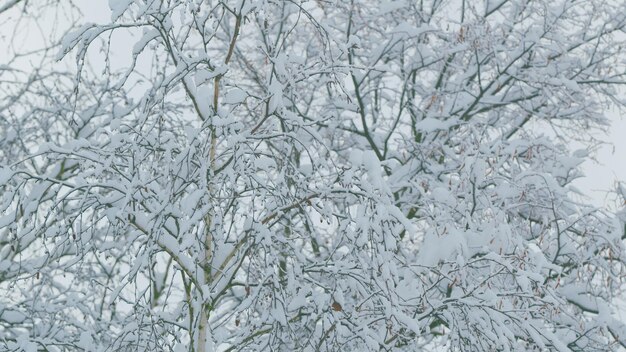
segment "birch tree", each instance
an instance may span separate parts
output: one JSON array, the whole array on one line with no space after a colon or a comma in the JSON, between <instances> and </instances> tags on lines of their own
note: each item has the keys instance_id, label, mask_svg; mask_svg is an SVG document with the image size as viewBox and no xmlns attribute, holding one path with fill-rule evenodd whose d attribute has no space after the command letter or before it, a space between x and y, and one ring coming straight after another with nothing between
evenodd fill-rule
<instances>
[{"instance_id":1,"label":"birch tree","mask_svg":"<svg viewBox=\"0 0 626 352\"><path fill-rule=\"evenodd\" d=\"M110 0L110 22L102 24L85 23L71 1L17 1L0 4L0 16L8 19L1 31L10 45L0 75L0 349L14 351L416 351L606 351L626 347L626 326L615 318L614 298L624 291L625 215L591 206L571 182L582 175L579 166L600 142L589 132L610 126L604 112L610 107L622 109L626 102L618 87L626 82L624 43L626 4L620 1L580 0L382 1L360 0ZM53 21L53 30L42 30L48 40L27 50L15 49L25 29ZM115 65L120 56L131 64Z\"/></svg>"}]
</instances>

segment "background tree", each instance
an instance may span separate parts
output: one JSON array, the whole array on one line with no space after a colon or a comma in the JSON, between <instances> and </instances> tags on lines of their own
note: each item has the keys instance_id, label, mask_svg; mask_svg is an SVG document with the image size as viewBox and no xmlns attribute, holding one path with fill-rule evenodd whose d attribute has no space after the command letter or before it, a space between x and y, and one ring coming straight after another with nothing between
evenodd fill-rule
<instances>
[{"instance_id":1,"label":"background tree","mask_svg":"<svg viewBox=\"0 0 626 352\"><path fill-rule=\"evenodd\" d=\"M624 218L586 205L570 182L581 175L578 167L596 142L587 131L607 126L605 107L625 104L615 87L625 82L626 67L623 46L626 12L625 3L588 0L385 1L213 0L111 0L112 21L100 25L80 23L70 2L22 2L18 0L0 6L19 41L19 29L49 21L53 14L68 16L72 32L51 25L51 40L25 52L10 48L10 59L0 69L1 196L0 253L0 346L6 350L117 350L232 351L237 350L336 351L449 349L463 351L606 351L626 345L626 326L612 317L614 299L624 281ZM112 62L119 54L131 58L131 64L119 68ZM134 44L126 52L118 42L132 35ZM585 143L587 150L570 151L571 141Z\"/></svg>"}]
</instances>

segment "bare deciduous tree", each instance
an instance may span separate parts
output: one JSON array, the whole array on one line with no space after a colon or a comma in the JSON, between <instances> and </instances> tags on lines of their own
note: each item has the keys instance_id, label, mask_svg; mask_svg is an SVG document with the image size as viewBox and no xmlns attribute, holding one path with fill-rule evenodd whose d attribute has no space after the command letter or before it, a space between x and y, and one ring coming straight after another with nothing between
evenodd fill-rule
<instances>
[{"instance_id":1,"label":"bare deciduous tree","mask_svg":"<svg viewBox=\"0 0 626 352\"><path fill-rule=\"evenodd\" d=\"M626 5L620 1L583 0L385 1L357 0L110 0L111 22L84 25L71 2L12 0L0 6L10 47L0 72L0 344L2 350L193 351L410 351L444 349L463 351L607 351L626 345L626 326L613 317L613 299L624 282L624 216L586 205L571 182L581 175L578 166L597 142L588 131L607 127L606 107L626 105L617 88L626 82L624 40ZM47 40L26 50L17 45L25 28L36 28L39 22ZM571 151L572 140L588 149ZM130 60L128 65L114 64L121 57Z\"/></svg>"}]
</instances>

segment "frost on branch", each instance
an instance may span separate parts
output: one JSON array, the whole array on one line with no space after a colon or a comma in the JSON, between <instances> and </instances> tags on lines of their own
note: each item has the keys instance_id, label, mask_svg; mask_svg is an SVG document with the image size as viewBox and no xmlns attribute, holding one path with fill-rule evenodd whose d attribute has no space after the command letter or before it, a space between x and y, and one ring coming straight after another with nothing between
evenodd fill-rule
<instances>
[{"instance_id":1,"label":"frost on branch","mask_svg":"<svg viewBox=\"0 0 626 352\"><path fill-rule=\"evenodd\" d=\"M572 140L591 149L597 142L588 131L606 128L605 107L623 108L624 98L616 87L624 82L623 32L626 27L626 6L612 1L333 1L221 0L145 1L109 0L111 15L103 25L77 23L49 33L44 50L22 50L14 45L0 71L0 334L0 348L9 350L304 351L456 350L461 351L607 351L626 345L626 326L616 318L614 301L624 282L624 211L614 213L585 204L572 184L589 152L569 150ZM16 28L61 10L55 1L39 6L17 2L0 10L1 16L21 16Z\"/></svg>"}]
</instances>

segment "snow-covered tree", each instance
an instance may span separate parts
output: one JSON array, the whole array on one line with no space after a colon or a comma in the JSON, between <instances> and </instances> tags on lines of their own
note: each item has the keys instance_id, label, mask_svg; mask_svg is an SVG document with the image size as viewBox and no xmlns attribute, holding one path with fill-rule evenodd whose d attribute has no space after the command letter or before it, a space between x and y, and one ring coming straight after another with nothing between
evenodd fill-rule
<instances>
[{"instance_id":1,"label":"snow-covered tree","mask_svg":"<svg viewBox=\"0 0 626 352\"><path fill-rule=\"evenodd\" d=\"M623 286L626 260L624 215L590 206L572 184L597 142L589 131L607 128L606 108L626 106L618 87L626 82L625 1L586 0L110 0L110 23L85 24L71 1L5 1L0 4L1 33L6 46L0 68L0 349L15 351L379 351L607 351L626 346L626 325L614 318L614 298ZM38 30L46 41L26 43Z\"/></svg>"}]
</instances>

